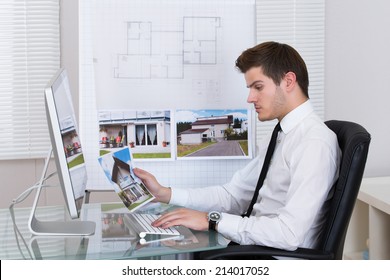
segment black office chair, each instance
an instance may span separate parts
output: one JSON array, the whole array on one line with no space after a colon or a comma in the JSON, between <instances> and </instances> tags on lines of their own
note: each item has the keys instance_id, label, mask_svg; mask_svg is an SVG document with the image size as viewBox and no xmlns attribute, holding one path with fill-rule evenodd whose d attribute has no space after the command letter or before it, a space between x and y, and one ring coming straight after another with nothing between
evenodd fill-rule
<instances>
[{"instance_id":1,"label":"black office chair","mask_svg":"<svg viewBox=\"0 0 390 280\"><path fill-rule=\"evenodd\" d=\"M219 259L223 258L238 259L252 257L264 257L268 256L283 257L290 257L302 259L342 259L344 243L348 226L362 180L371 138L369 133L360 125L352 122L332 120L325 123L337 136L342 153L340 168L340 174L338 179L334 186L334 194L331 200L327 216L327 220L319 242L316 249L300 248L294 251L288 251L264 246L254 245L241 245L229 246L223 249L203 252L198 256L202 259Z\"/></svg>"}]
</instances>

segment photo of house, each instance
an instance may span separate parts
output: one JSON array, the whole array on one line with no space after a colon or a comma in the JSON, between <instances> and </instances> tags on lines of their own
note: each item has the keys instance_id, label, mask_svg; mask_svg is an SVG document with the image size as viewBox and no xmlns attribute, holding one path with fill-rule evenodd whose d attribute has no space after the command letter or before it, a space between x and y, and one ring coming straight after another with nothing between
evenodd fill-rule
<instances>
[{"instance_id":1,"label":"photo of house","mask_svg":"<svg viewBox=\"0 0 390 280\"><path fill-rule=\"evenodd\" d=\"M191 124L191 129L186 130L180 133L180 144L186 145L187 144L200 144L214 138L215 141L224 140L226 137L226 133L227 129L231 128L233 123L233 115L226 115L224 116L219 116L201 117L197 118L197 120Z\"/></svg>"},{"instance_id":2,"label":"photo of house","mask_svg":"<svg viewBox=\"0 0 390 280\"><path fill-rule=\"evenodd\" d=\"M245 109L237 110L180 110L176 111L177 151L177 157L249 157L248 138L250 128L249 121L249 112Z\"/></svg>"},{"instance_id":3,"label":"photo of house","mask_svg":"<svg viewBox=\"0 0 390 280\"><path fill-rule=\"evenodd\" d=\"M154 199L154 197L138 177L134 174L132 164L131 154L129 146L103 155L98 160L107 178L113 187L113 188L126 207L131 211L136 209L148 202Z\"/></svg>"},{"instance_id":4,"label":"photo of house","mask_svg":"<svg viewBox=\"0 0 390 280\"><path fill-rule=\"evenodd\" d=\"M125 162L121 160L116 157L113 157L114 163L112 170L111 176L111 180L118 185L121 190L118 194L119 194L122 200L128 208L132 203L138 202L136 201L141 202L145 200L150 198L150 194L146 188L142 183L136 182L133 176L130 171L130 166Z\"/></svg>"},{"instance_id":5,"label":"photo of house","mask_svg":"<svg viewBox=\"0 0 390 280\"><path fill-rule=\"evenodd\" d=\"M115 111L104 110L99 112L99 142L101 154L120 148L128 146L132 149L133 158L172 158L171 143L171 113L169 110L161 111L135 111L131 110Z\"/></svg>"}]
</instances>

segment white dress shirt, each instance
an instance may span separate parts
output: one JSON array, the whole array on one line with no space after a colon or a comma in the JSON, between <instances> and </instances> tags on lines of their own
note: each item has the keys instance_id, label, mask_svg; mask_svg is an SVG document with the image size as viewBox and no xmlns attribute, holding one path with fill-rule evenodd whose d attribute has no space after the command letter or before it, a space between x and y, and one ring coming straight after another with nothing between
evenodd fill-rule
<instances>
[{"instance_id":1,"label":"white dress shirt","mask_svg":"<svg viewBox=\"0 0 390 280\"><path fill-rule=\"evenodd\" d=\"M324 219L326 201L329 195L331 188L338 176L338 169L341 155L336 136L315 113L309 100L286 115L281 122L282 130L279 134L276 146L266 178L250 217L242 218L241 215L246 211L253 196L269 142L270 136L262 142L259 148L259 154L245 167L235 173L230 182L220 186L214 186L202 188L173 188L170 203L203 211L217 210L222 212L222 219L218 225L218 231L227 238L240 244L257 244L290 250L294 250L298 247L314 248Z\"/></svg>"}]
</instances>

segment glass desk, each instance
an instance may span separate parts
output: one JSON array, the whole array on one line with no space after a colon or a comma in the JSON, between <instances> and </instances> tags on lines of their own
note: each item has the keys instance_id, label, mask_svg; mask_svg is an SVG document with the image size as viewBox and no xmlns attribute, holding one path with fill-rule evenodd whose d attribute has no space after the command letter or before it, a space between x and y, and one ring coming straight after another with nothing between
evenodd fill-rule
<instances>
[{"instance_id":1,"label":"glass desk","mask_svg":"<svg viewBox=\"0 0 390 280\"><path fill-rule=\"evenodd\" d=\"M194 252L217 249L226 247L229 241L216 232L193 231L188 229L179 227L181 235L178 239L160 240L150 240L145 244L131 228L124 229L119 217L112 224L114 213L118 217L123 209L106 210L108 204L85 204L82 212L81 219L96 222L95 234L90 236L33 236L28 229L28 220L30 213L30 208L14 208L15 223L14 223L9 209L0 209L0 259L89 259L93 260L98 259L190 259ZM50 207L39 207L36 213L37 217L42 220L64 220L67 214L63 206L54 206ZM163 205L149 209L143 211L157 213L167 210L171 206ZM111 219L107 224L106 213L110 213ZM112 228L108 233L107 228Z\"/></svg>"}]
</instances>

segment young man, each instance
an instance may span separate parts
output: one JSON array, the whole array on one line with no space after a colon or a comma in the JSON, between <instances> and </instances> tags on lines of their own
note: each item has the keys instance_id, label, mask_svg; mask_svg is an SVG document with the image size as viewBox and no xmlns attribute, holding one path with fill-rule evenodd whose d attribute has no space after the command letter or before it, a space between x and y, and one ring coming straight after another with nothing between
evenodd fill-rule
<instances>
[{"instance_id":1,"label":"young man","mask_svg":"<svg viewBox=\"0 0 390 280\"><path fill-rule=\"evenodd\" d=\"M260 121L278 120L281 127L266 178L249 217L243 217L252 199L264 160L269 141L268 139L261 143L258 155L245 167L235 173L231 181L223 185L196 189L172 188L161 186L152 174L140 169L134 170L156 197L158 201L187 207L175 210L164 215L154 222L154 226L163 227L182 225L195 230L215 229L229 239L240 244L256 244L291 250L301 247L314 248L326 215L326 204L331 188L338 176L340 153L336 136L314 112L308 94L309 81L306 66L300 55L290 46L275 42L265 42L243 52L236 61L237 68L244 74L249 93L247 101L253 104Z\"/></svg>"}]
</instances>

